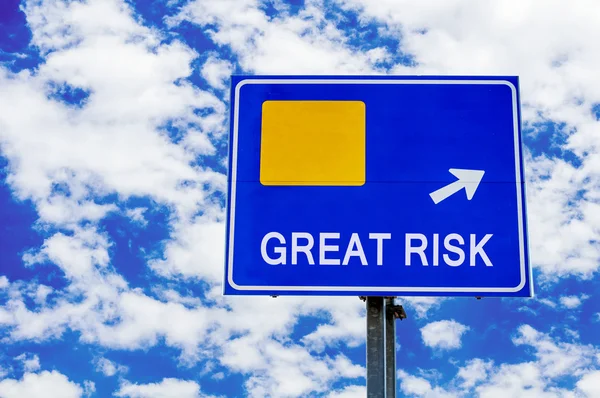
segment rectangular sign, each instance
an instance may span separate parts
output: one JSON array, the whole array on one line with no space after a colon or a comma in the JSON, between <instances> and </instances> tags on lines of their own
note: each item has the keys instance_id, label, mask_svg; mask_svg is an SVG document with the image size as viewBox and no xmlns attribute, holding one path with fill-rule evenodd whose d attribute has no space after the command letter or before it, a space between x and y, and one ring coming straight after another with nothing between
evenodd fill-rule
<instances>
[{"instance_id":1,"label":"rectangular sign","mask_svg":"<svg viewBox=\"0 0 600 398\"><path fill-rule=\"evenodd\" d=\"M528 247L521 142L518 77L326 76L232 76L225 281L224 294L400 296L404 295L533 296Z\"/></svg>"}]
</instances>

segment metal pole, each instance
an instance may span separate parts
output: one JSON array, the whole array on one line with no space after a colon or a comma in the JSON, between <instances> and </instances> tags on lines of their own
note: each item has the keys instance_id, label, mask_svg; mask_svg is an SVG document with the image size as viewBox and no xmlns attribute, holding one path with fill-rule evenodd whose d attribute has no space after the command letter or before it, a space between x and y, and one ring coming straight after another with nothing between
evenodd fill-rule
<instances>
[{"instance_id":1,"label":"metal pole","mask_svg":"<svg viewBox=\"0 0 600 398\"><path fill-rule=\"evenodd\" d=\"M385 351L386 359L385 357L386 377L386 398L396 398L396 369L395 322L396 318L394 312L394 298L386 298L385 303Z\"/></svg>"},{"instance_id":2,"label":"metal pole","mask_svg":"<svg viewBox=\"0 0 600 398\"><path fill-rule=\"evenodd\" d=\"M384 323L385 313L383 297L367 297L366 303L367 307L367 361L367 398L385 398L385 354Z\"/></svg>"}]
</instances>

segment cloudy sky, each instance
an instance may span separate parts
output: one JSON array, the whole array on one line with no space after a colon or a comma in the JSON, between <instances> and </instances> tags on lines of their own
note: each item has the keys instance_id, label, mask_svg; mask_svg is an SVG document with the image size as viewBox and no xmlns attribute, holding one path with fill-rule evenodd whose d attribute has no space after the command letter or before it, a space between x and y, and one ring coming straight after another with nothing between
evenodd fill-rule
<instances>
[{"instance_id":1,"label":"cloudy sky","mask_svg":"<svg viewBox=\"0 0 600 398\"><path fill-rule=\"evenodd\" d=\"M521 91L531 250L536 288L535 299L399 298L410 318L398 324L398 390L407 397L600 397L600 114L600 3L595 0L572 2L564 0L439 0L423 1L393 0L87 0L2 0L0 16L0 398L29 397L314 397L365 397L365 305L358 298L222 297L229 93L230 74L456 74L519 75Z\"/></svg>"}]
</instances>

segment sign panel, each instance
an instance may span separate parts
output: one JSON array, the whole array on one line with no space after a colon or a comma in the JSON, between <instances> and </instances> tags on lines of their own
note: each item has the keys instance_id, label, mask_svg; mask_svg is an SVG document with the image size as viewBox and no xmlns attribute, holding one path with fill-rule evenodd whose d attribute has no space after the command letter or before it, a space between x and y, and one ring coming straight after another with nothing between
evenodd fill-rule
<instances>
[{"instance_id":1,"label":"sign panel","mask_svg":"<svg viewBox=\"0 0 600 398\"><path fill-rule=\"evenodd\" d=\"M226 260L224 294L288 294L388 296L409 295L533 296L528 248L521 143L518 77L276 76L232 76Z\"/></svg>"}]
</instances>

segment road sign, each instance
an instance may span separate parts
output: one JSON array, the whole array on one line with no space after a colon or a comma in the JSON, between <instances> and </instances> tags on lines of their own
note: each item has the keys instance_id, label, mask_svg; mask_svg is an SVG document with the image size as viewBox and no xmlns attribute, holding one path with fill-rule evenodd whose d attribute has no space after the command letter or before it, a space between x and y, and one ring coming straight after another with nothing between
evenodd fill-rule
<instances>
[{"instance_id":1,"label":"road sign","mask_svg":"<svg viewBox=\"0 0 600 398\"><path fill-rule=\"evenodd\" d=\"M231 121L226 259L224 294L290 294L382 296L415 295L533 296L528 248L521 143L518 77L276 76L232 76Z\"/></svg>"}]
</instances>

